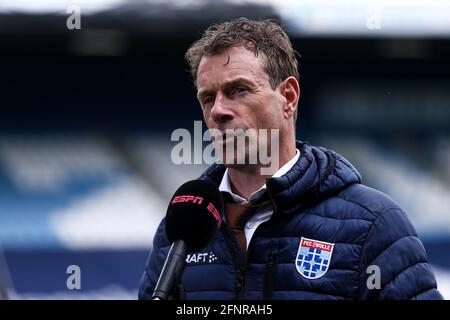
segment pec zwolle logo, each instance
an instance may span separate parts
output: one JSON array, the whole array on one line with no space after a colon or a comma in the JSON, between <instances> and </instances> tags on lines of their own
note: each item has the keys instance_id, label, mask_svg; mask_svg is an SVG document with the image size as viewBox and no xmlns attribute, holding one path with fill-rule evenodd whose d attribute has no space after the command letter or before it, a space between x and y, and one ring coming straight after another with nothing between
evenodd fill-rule
<instances>
[{"instance_id":1,"label":"pec zwolle logo","mask_svg":"<svg viewBox=\"0 0 450 320\"><path fill-rule=\"evenodd\" d=\"M330 262L334 246L334 244L301 237L298 252L296 258L296 268L299 273L304 277L308 279L317 279L323 276L327 272Z\"/></svg>"}]
</instances>

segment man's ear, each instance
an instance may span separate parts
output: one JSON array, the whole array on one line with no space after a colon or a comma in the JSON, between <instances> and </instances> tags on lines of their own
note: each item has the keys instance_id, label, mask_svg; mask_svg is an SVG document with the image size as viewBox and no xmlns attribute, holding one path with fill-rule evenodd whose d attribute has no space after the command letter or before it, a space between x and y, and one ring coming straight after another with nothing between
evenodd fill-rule
<instances>
[{"instance_id":1,"label":"man's ear","mask_svg":"<svg viewBox=\"0 0 450 320\"><path fill-rule=\"evenodd\" d=\"M291 76L283 81L280 85L280 90L286 101L286 103L283 108L283 114L285 118L289 118L293 116L297 107L300 96L300 87L298 81L295 77Z\"/></svg>"}]
</instances>

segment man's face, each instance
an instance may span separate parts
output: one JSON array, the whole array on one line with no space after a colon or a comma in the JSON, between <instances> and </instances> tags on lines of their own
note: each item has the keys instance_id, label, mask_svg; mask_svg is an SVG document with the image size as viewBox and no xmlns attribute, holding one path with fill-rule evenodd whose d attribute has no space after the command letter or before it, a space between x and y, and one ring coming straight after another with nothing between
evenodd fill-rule
<instances>
[{"instance_id":1,"label":"man's face","mask_svg":"<svg viewBox=\"0 0 450 320\"><path fill-rule=\"evenodd\" d=\"M255 129L254 138L258 139L258 129L280 129L280 137L292 119L286 119L283 115L283 108L286 100L278 89L274 90L270 86L268 74L263 70L263 54L256 55L244 47L232 47L217 55L203 57L198 68L197 79L197 97L202 107L204 118L209 129L218 129L223 135L223 142L215 142L216 150L232 143L236 144L236 135L225 135L229 129ZM245 159L249 158L248 153L256 150L256 144L252 143L243 150L237 148L235 157L244 154ZM271 142L262 142L268 144Z\"/></svg>"}]
</instances>

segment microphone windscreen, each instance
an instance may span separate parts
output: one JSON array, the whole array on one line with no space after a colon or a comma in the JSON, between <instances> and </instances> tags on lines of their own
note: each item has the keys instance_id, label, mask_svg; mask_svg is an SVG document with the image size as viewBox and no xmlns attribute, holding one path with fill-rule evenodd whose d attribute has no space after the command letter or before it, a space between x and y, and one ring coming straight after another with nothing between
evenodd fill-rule
<instances>
[{"instance_id":1,"label":"microphone windscreen","mask_svg":"<svg viewBox=\"0 0 450 320\"><path fill-rule=\"evenodd\" d=\"M201 251L211 241L214 234L221 224L224 207L223 200L220 192L216 186L212 183L204 180L191 180L180 186L172 198L169 204L166 215L166 233L169 240L172 243L177 240L183 240L191 252Z\"/></svg>"}]
</instances>

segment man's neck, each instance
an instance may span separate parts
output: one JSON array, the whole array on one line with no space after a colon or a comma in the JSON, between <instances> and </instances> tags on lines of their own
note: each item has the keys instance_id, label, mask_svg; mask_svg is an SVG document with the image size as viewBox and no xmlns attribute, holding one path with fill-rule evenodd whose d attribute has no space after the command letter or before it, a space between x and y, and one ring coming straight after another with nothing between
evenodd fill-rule
<instances>
[{"instance_id":1,"label":"man's neck","mask_svg":"<svg viewBox=\"0 0 450 320\"><path fill-rule=\"evenodd\" d=\"M230 181L230 185L233 192L234 193L246 199L249 199L250 195L264 185L267 178L272 176L261 174L261 165L245 165L247 166L233 167L229 167L228 172ZM295 156L296 152L295 143L294 143L292 148L285 148L280 150L280 154L279 163L277 170L279 169L291 159Z\"/></svg>"}]
</instances>

